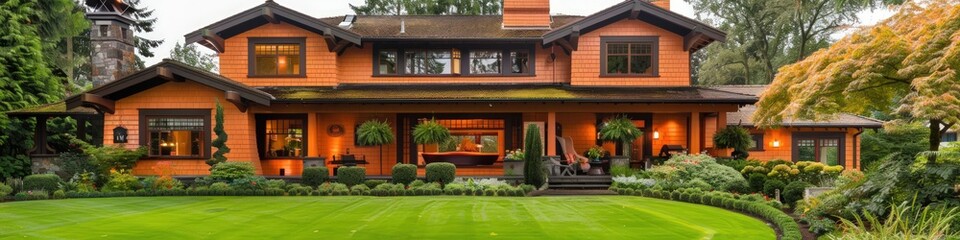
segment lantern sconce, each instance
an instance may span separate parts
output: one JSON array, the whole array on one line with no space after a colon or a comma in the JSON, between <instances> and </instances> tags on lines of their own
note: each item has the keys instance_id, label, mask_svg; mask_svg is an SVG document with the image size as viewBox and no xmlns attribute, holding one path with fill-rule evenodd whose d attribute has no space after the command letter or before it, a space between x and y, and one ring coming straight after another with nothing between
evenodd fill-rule
<instances>
[{"instance_id":1,"label":"lantern sconce","mask_svg":"<svg viewBox=\"0 0 960 240\"><path fill-rule=\"evenodd\" d=\"M775 148L779 148L781 145L779 140L777 139L776 139L772 142L772 146Z\"/></svg>"},{"instance_id":2,"label":"lantern sconce","mask_svg":"<svg viewBox=\"0 0 960 240\"><path fill-rule=\"evenodd\" d=\"M653 133L653 139L655 140L659 140L660 138L660 134L658 130L655 130Z\"/></svg>"}]
</instances>

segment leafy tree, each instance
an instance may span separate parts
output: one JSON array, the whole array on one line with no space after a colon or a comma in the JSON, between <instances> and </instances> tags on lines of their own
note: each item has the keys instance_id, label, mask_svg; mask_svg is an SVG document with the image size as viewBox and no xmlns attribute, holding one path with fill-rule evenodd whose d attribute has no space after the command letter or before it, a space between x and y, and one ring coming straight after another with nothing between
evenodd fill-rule
<instances>
[{"instance_id":1,"label":"leafy tree","mask_svg":"<svg viewBox=\"0 0 960 240\"><path fill-rule=\"evenodd\" d=\"M907 124L890 124L881 130L875 131L866 131L861 136L862 140L861 155L861 166L865 169L871 169L875 163L891 154L900 153L906 156L915 156L928 148L929 144L927 137L928 131L927 127L919 123L911 123Z\"/></svg>"},{"instance_id":2,"label":"leafy tree","mask_svg":"<svg viewBox=\"0 0 960 240\"><path fill-rule=\"evenodd\" d=\"M68 94L72 94L82 90L83 85L75 83L76 76L80 71L80 67L89 60L90 53L87 47L78 49L88 51L76 51L75 46L75 38L88 35L90 23L84 15L84 8L72 0L46 0L41 3L32 21L37 23L42 42L43 52L45 61L52 70L53 74L63 83Z\"/></svg>"},{"instance_id":3,"label":"leafy tree","mask_svg":"<svg viewBox=\"0 0 960 240\"><path fill-rule=\"evenodd\" d=\"M805 1L783 0L690 0L700 19L712 23L728 33L726 42L712 45L704 49L705 57L698 62L696 74L701 84L765 84L771 81L781 66L803 59L815 50L828 46L830 42L830 36L857 21L856 14L862 10L878 6L883 3L897 3L902 0L811 0Z\"/></svg>"},{"instance_id":4,"label":"leafy tree","mask_svg":"<svg viewBox=\"0 0 960 240\"><path fill-rule=\"evenodd\" d=\"M753 117L755 122L764 126L774 126L786 119L828 120L842 112L861 114L876 112L896 113L899 118L910 121L927 121L929 128L928 137L929 151L938 151L940 135L960 121L960 77L956 74L960 65L960 21L960 6L957 0L935 0L922 3L909 3L902 6L897 14L873 27L858 31L827 48L816 52L802 61L782 68L774 81L758 102L758 109ZM935 162L936 158L931 156L930 162Z\"/></svg>"},{"instance_id":5,"label":"leafy tree","mask_svg":"<svg viewBox=\"0 0 960 240\"><path fill-rule=\"evenodd\" d=\"M382 176L382 166L383 162L382 155L383 145L392 143L394 140L394 136L393 131L389 124L385 121L382 122L377 120L369 120L359 126L357 132L359 142L363 145L367 145L371 146L375 145L380 147L380 173Z\"/></svg>"},{"instance_id":6,"label":"leafy tree","mask_svg":"<svg viewBox=\"0 0 960 240\"><path fill-rule=\"evenodd\" d=\"M216 134L217 138L212 141L211 145L217 149L217 151L213 153L213 157L205 162L212 167L211 168L220 163L228 161L225 154L230 153L231 149L226 145L227 139L228 141L228 136L224 129L224 111L222 106L218 99L216 102L216 110L214 132Z\"/></svg>"},{"instance_id":7,"label":"leafy tree","mask_svg":"<svg viewBox=\"0 0 960 240\"><path fill-rule=\"evenodd\" d=\"M188 65L203 69L212 72L219 72L218 62L218 58L216 54L210 54L201 52L194 44L181 45L178 41L170 53L170 58L184 63Z\"/></svg>"},{"instance_id":8,"label":"leafy tree","mask_svg":"<svg viewBox=\"0 0 960 240\"><path fill-rule=\"evenodd\" d=\"M525 140L525 146L526 151L524 155L524 183L532 185L539 188L545 184L546 178L541 157L542 155L542 144L540 138L541 137L539 127L534 124L529 124Z\"/></svg>"},{"instance_id":9,"label":"leafy tree","mask_svg":"<svg viewBox=\"0 0 960 240\"><path fill-rule=\"evenodd\" d=\"M364 5L357 6L350 4L351 9L358 15L494 15L500 13L501 4L501 0L366 0Z\"/></svg>"}]
</instances>

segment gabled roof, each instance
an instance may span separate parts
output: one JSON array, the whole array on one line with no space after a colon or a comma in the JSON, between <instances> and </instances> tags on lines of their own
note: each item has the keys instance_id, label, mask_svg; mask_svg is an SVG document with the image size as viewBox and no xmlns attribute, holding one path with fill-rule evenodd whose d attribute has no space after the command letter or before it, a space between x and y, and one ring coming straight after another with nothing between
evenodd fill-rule
<instances>
[{"instance_id":1,"label":"gabled roof","mask_svg":"<svg viewBox=\"0 0 960 240\"><path fill-rule=\"evenodd\" d=\"M329 24L320 20L299 12L280 5L270 0L265 3L232 16L185 35L186 43L199 43L218 52L223 52L223 40L268 23L273 23L286 22L296 26L328 37L331 42L336 43L342 40L353 44L360 45L361 43L360 35L338 27L334 24Z\"/></svg>"},{"instance_id":2,"label":"gabled roof","mask_svg":"<svg viewBox=\"0 0 960 240\"><path fill-rule=\"evenodd\" d=\"M192 81L225 92L225 99L238 106L245 112L247 102L269 106L274 97L268 93L252 88L223 76L190 66L174 60L164 59L162 62L104 85L92 89L80 94L72 96L66 99L66 109L68 110L80 107L91 107L103 112L113 113L113 102L159 85L170 82Z\"/></svg>"},{"instance_id":3,"label":"gabled roof","mask_svg":"<svg viewBox=\"0 0 960 240\"><path fill-rule=\"evenodd\" d=\"M463 85L450 84L446 85L436 84L434 85L342 85L336 88L330 87L269 87L261 89L277 97L276 102L299 103L427 103L450 102L578 102L601 103L710 103L753 104L758 99L753 96L697 87L587 87L563 85Z\"/></svg>"},{"instance_id":4,"label":"gabled roof","mask_svg":"<svg viewBox=\"0 0 960 240\"><path fill-rule=\"evenodd\" d=\"M852 127L875 128L881 128L883 124L882 121L852 114L840 113L834 119L827 121L821 121L801 120L797 119L791 120L785 120L780 126L791 127ZM755 105L748 105L740 108L737 112L727 114L727 121L728 125L756 126L752 120L752 116L757 109ZM716 86L712 88L728 92L744 94L755 96L759 96L767 89L768 85L728 85L724 86Z\"/></svg>"},{"instance_id":5,"label":"gabled roof","mask_svg":"<svg viewBox=\"0 0 960 240\"><path fill-rule=\"evenodd\" d=\"M502 29L502 15L408 15L404 16L388 15L359 15L348 29L362 36L364 41L371 40L434 39L496 40L530 40L539 42L543 34L549 31L548 29L528 29L522 30ZM553 29L583 18L582 16L559 15L551 16ZM321 21L334 25L343 22L344 16L321 18ZM402 21L404 26L404 33L400 33Z\"/></svg>"},{"instance_id":6,"label":"gabled roof","mask_svg":"<svg viewBox=\"0 0 960 240\"><path fill-rule=\"evenodd\" d=\"M565 41L564 45L572 45L573 50L576 50L576 38L606 25L624 19L638 19L685 37L684 46L686 50L695 51L714 41L725 41L726 33L711 26L669 10L662 8L643 0L628 0L621 3L551 31L543 35L543 41L544 45L561 41Z\"/></svg>"}]
</instances>

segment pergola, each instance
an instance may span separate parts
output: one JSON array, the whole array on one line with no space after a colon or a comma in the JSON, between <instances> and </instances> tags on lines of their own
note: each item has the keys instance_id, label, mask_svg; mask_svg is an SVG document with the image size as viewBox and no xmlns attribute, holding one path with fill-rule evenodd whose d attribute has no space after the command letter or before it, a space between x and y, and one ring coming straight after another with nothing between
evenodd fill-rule
<instances>
[{"instance_id":1,"label":"pergola","mask_svg":"<svg viewBox=\"0 0 960 240\"><path fill-rule=\"evenodd\" d=\"M94 130L92 134L92 138L88 139L85 134L88 130L87 123L91 123L94 127L103 125L103 115L95 109L86 107L80 107L68 109L64 101L55 103L48 104L12 111L6 113L10 118L27 119L33 118L37 120L34 131L34 147L27 153L31 158L40 157L52 157L58 154L55 150L50 148L47 141L48 135L47 120L60 117L69 117L77 120L77 128L76 137L81 140L96 145L102 145L102 130Z\"/></svg>"}]
</instances>

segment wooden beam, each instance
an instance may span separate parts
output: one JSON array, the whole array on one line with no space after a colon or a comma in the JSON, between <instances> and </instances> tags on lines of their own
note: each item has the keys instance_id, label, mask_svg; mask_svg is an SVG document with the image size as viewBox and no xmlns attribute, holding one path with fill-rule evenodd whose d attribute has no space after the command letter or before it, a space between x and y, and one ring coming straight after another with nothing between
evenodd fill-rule
<instances>
[{"instance_id":1,"label":"wooden beam","mask_svg":"<svg viewBox=\"0 0 960 240\"><path fill-rule=\"evenodd\" d=\"M240 112L244 113L248 110L248 105L244 102L240 94L234 91L226 91L225 94L225 99L236 106Z\"/></svg>"},{"instance_id":2,"label":"wooden beam","mask_svg":"<svg viewBox=\"0 0 960 240\"><path fill-rule=\"evenodd\" d=\"M555 42L555 43L560 46L565 53L569 56L570 56L573 50L574 50L571 44L568 40L564 39L560 39Z\"/></svg>"},{"instance_id":3,"label":"wooden beam","mask_svg":"<svg viewBox=\"0 0 960 240\"><path fill-rule=\"evenodd\" d=\"M329 28L325 28L323 32L323 37L330 52L334 52L334 50L337 44L337 38L331 33L331 29Z\"/></svg>"},{"instance_id":4,"label":"wooden beam","mask_svg":"<svg viewBox=\"0 0 960 240\"><path fill-rule=\"evenodd\" d=\"M580 27L578 26L574 26L572 32L568 38L571 46L574 51L578 50L578 45L580 34Z\"/></svg>"},{"instance_id":5,"label":"wooden beam","mask_svg":"<svg viewBox=\"0 0 960 240\"><path fill-rule=\"evenodd\" d=\"M697 44L704 35L704 34L698 31L694 30L684 36L684 51L690 51L693 47L697 46Z\"/></svg>"},{"instance_id":6,"label":"wooden beam","mask_svg":"<svg viewBox=\"0 0 960 240\"><path fill-rule=\"evenodd\" d=\"M207 29L204 29L203 32L202 37L210 46L214 48L214 50L220 53L224 53L225 49L224 39L211 30Z\"/></svg>"},{"instance_id":7,"label":"wooden beam","mask_svg":"<svg viewBox=\"0 0 960 240\"><path fill-rule=\"evenodd\" d=\"M82 105L85 106L92 107L96 109L101 112L112 114L116 113L115 112L115 101L107 99L95 94L85 93L80 96Z\"/></svg>"},{"instance_id":8,"label":"wooden beam","mask_svg":"<svg viewBox=\"0 0 960 240\"><path fill-rule=\"evenodd\" d=\"M276 17L273 12L271 8L267 7L264 7L262 10L262 16L269 22L273 24L279 24L280 22Z\"/></svg>"},{"instance_id":9,"label":"wooden beam","mask_svg":"<svg viewBox=\"0 0 960 240\"><path fill-rule=\"evenodd\" d=\"M631 10L630 14L629 19L637 20L642 11L641 6L641 5L642 4L634 3Z\"/></svg>"},{"instance_id":10,"label":"wooden beam","mask_svg":"<svg viewBox=\"0 0 960 240\"><path fill-rule=\"evenodd\" d=\"M157 74L161 79L172 82L184 82L186 79L181 76L175 75L169 68L165 67L158 67L156 68Z\"/></svg>"},{"instance_id":11,"label":"wooden beam","mask_svg":"<svg viewBox=\"0 0 960 240\"><path fill-rule=\"evenodd\" d=\"M342 40L338 41L333 50L333 51L337 53L338 56L343 54L342 53L350 46L353 45L351 42L341 39Z\"/></svg>"}]
</instances>

